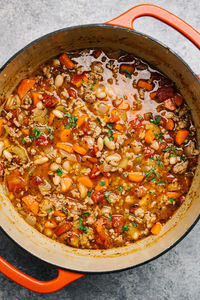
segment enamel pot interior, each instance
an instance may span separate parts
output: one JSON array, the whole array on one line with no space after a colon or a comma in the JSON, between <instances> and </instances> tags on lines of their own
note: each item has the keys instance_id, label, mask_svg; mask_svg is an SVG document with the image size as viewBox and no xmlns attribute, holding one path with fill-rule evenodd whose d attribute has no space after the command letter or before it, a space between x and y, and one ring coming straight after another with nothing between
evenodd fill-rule
<instances>
[{"instance_id":1,"label":"enamel pot interior","mask_svg":"<svg viewBox=\"0 0 200 300\"><path fill-rule=\"evenodd\" d=\"M198 140L199 142L200 108L200 85L197 78L183 61L168 49L150 38L134 31L115 26L105 25L87 25L85 26L75 27L62 30L46 36L32 43L22 50L3 67L0 76L0 93L2 98L12 92L21 79L27 76L43 62L65 51L77 49L97 47L108 47L114 49L121 49L134 54L145 60L165 74L175 83L182 93L191 109L194 122L197 129ZM122 269L138 265L147 261L157 256L169 248L185 235L199 217L200 211L200 197L199 178L200 166L198 165L192 185L185 201L170 220L163 228L159 236L150 236L133 244L130 246L107 250L89 250L75 249L56 242L44 236L25 222L18 214L6 196L6 191L4 187L0 186L0 224L5 232L14 240L25 249L39 258L54 265L64 268L84 272L104 272Z\"/></svg>"}]
</instances>

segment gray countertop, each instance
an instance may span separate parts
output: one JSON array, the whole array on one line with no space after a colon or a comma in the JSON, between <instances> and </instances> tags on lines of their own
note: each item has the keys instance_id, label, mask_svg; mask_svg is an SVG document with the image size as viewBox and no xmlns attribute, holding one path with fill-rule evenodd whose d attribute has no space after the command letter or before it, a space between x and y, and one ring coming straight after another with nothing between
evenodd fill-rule
<instances>
[{"instance_id":1,"label":"gray countertop","mask_svg":"<svg viewBox=\"0 0 200 300\"><path fill-rule=\"evenodd\" d=\"M39 295L27 290L0 274L0 299L4 300L25 299L110 299L160 300L187 299L195 300L200 299L200 235L200 223L174 248L154 261L139 267L121 272L103 275L88 275L53 294L45 295ZM0 0L0 65L2 65L17 51L33 40L47 33L67 26L91 23L99 23L107 21L117 16L128 9L138 4L151 3L158 5L177 15L193 26L196 30L200 31L199 17L200 13L200 0L157 0L151 1L103 0L99 1L79 0L37 0L33 1L27 0ZM199 50L181 35L166 25L151 18L142 18L135 22L135 27L138 31L146 33L168 45L184 59L196 73L200 73L200 63ZM41 280L48 280L56 275L55 269L43 263L29 255L11 241L4 233L0 232L0 255L24 272Z\"/></svg>"}]
</instances>

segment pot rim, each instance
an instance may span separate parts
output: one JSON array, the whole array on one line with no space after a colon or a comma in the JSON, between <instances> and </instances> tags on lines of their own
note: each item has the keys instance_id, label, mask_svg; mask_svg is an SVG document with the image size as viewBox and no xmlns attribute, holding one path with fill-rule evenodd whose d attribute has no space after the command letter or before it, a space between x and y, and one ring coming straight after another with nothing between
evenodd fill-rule
<instances>
[{"instance_id":1,"label":"pot rim","mask_svg":"<svg viewBox=\"0 0 200 300\"><path fill-rule=\"evenodd\" d=\"M90 27L112 27L113 29L118 28L116 29L124 30L129 32L133 32L138 35L140 35L147 38L160 45L167 50L177 57L186 67L200 84L200 80L188 64L184 60L181 56L162 42L148 35L136 30L120 26L100 23L95 23L93 24L88 24L65 27L41 36L26 45L9 58L3 65L0 69L0 74L4 70L11 61L21 53L28 48L43 39L51 36L60 32L61 32ZM200 212L198 216L193 223L185 232L179 239L170 246L158 254L151 258L141 263L131 266L117 269L109 271L87 271L88 274L99 274L99 273L103 274L117 272L126 270L134 268L141 266L158 258L166 253L173 248L187 236L200 219ZM1 227L0 228L5 234L7 236L18 246L22 249L35 257L42 262L52 266L58 268L74 272L85 273L84 271L76 270L77 269L64 268L57 265L49 262L41 258L27 250L12 237Z\"/></svg>"}]
</instances>

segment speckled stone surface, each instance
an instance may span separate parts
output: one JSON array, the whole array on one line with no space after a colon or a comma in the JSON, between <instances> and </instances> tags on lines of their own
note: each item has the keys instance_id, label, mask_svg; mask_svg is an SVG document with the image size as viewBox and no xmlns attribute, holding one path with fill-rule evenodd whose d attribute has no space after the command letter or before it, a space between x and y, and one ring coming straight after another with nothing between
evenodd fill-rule
<instances>
[{"instance_id":1,"label":"speckled stone surface","mask_svg":"<svg viewBox=\"0 0 200 300\"><path fill-rule=\"evenodd\" d=\"M0 300L33 299L79 299L83 300L94 299L112 300L110 299L159 300L200 300L200 223L198 223L189 235L170 251L152 262L134 269L116 273L103 275L89 275L69 285L54 294L40 295L27 290L8 279L0 273ZM163 0L151 1L103 0L99 1L79 0L17 0L0 0L0 65L2 65L17 51L33 40L47 33L67 26L91 23L100 23L111 19L137 4L150 3L162 6L191 24L196 30L200 31L199 17L200 13L200 0ZM199 51L181 35L165 25L151 18L142 18L135 22L135 29L150 35L166 44L178 53L191 67L195 72L200 73L200 60ZM4 233L0 231L0 255L20 269L30 275L42 280L47 280L56 276L56 270L26 253L12 242Z\"/></svg>"}]
</instances>

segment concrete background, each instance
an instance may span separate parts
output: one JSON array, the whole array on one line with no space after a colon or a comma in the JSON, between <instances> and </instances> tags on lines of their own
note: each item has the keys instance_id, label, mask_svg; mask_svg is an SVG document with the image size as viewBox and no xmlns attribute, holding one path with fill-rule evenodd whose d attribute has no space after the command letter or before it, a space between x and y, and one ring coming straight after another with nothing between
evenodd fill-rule
<instances>
[{"instance_id":1,"label":"concrete background","mask_svg":"<svg viewBox=\"0 0 200 300\"><path fill-rule=\"evenodd\" d=\"M196 300L200 299L200 236L200 224L199 222L188 236L169 252L156 260L138 268L112 274L100 275L89 275L71 284L60 291L49 295L39 295L27 290L8 279L0 273L0 299L4 300L27 299L102 299L106 300L110 299L161 300ZM99 23L107 21L117 16L128 9L138 4L151 3L158 5L177 15L193 26L196 30L200 31L199 17L200 13L200 0L162 0L152 1L103 0L99 1L79 0L37 0L33 1L27 0L0 0L0 66L4 63L17 51L33 40L47 33L67 26L91 23ZM150 35L165 43L182 56L195 72L200 73L199 52L190 42L172 29L151 18L143 18L135 22L135 29ZM12 242L4 233L0 232L0 255L20 269L30 275L42 280L48 280L56 275L55 269L44 264L35 258L30 256Z\"/></svg>"}]
</instances>

